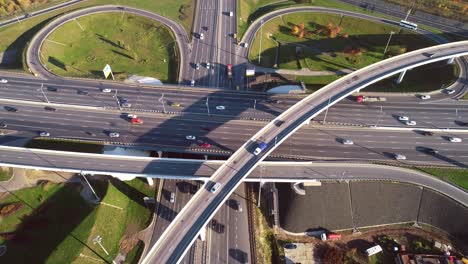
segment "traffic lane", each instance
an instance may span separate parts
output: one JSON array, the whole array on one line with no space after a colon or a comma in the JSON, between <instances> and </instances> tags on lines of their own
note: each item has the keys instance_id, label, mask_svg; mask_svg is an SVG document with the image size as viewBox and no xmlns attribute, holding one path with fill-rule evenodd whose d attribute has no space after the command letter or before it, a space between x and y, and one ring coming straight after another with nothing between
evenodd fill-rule
<instances>
[{"instance_id":1,"label":"traffic lane","mask_svg":"<svg viewBox=\"0 0 468 264\"><path fill-rule=\"evenodd\" d=\"M231 196L229 201L228 209L231 213L231 215L228 219L229 223L228 225L229 231L228 243L229 251L229 259L228 263L249 263L251 258L250 245L250 238L248 218L247 202L252 202L246 200L245 189L245 185L241 184Z\"/></svg>"},{"instance_id":2,"label":"traffic lane","mask_svg":"<svg viewBox=\"0 0 468 264\"><path fill-rule=\"evenodd\" d=\"M175 209L175 204L170 202L171 193L174 193L176 190L176 181L172 180L164 180L161 196L161 200L157 206L157 211L156 213L157 217L152 235L151 241L150 242L150 246L154 245L164 231L176 215L178 213Z\"/></svg>"},{"instance_id":3,"label":"traffic lane","mask_svg":"<svg viewBox=\"0 0 468 264\"><path fill-rule=\"evenodd\" d=\"M208 259L207 263L228 263L228 246L227 242L228 236L228 222L229 212L227 206L223 205L209 222L206 228L209 230L210 240L208 254Z\"/></svg>"}]
</instances>

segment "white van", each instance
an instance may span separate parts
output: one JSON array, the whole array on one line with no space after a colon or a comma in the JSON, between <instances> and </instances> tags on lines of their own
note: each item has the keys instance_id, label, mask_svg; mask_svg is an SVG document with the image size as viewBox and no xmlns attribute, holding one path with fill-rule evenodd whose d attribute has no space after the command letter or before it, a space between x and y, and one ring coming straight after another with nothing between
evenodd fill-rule
<instances>
[{"instance_id":1,"label":"white van","mask_svg":"<svg viewBox=\"0 0 468 264\"><path fill-rule=\"evenodd\" d=\"M170 203L174 203L175 201L175 194L173 191L170 196Z\"/></svg>"}]
</instances>

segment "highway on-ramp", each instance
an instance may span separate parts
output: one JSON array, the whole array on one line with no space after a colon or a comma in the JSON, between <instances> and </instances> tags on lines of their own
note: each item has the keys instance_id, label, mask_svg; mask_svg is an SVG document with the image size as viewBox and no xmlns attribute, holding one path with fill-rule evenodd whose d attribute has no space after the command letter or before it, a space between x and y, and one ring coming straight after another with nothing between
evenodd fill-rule
<instances>
[{"instance_id":1,"label":"highway on-ramp","mask_svg":"<svg viewBox=\"0 0 468 264\"><path fill-rule=\"evenodd\" d=\"M279 144L317 114L354 92L380 80L404 70L441 60L446 60L450 58L468 55L468 41L462 41L432 47L414 51L379 62L354 72L328 85L304 99L286 111L262 129L229 158L214 174L204 186L202 190L197 193L189 203L177 216L153 248L143 260L143 263L157 262L168 263L177 263L196 238L198 234L225 200L241 182L255 167L263 159ZM258 141L265 142L269 146L257 156L252 153ZM209 191L214 183L220 183L221 187L214 193Z\"/></svg>"}]
</instances>

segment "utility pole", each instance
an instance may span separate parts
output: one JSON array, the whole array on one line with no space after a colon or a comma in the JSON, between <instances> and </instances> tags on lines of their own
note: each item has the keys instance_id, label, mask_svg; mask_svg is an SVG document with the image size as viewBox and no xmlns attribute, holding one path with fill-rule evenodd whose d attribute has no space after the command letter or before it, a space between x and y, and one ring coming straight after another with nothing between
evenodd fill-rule
<instances>
[{"instance_id":1,"label":"utility pole","mask_svg":"<svg viewBox=\"0 0 468 264\"><path fill-rule=\"evenodd\" d=\"M207 108L207 113L209 117L211 116L210 113L209 102L209 98L207 95L206 103L205 104Z\"/></svg>"},{"instance_id":2,"label":"utility pole","mask_svg":"<svg viewBox=\"0 0 468 264\"><path fill-rule=\"evenodd\" d=\"M93 242L93 244L99 244L102 249L106 254L106 255L110 256L108 252L103 246L101 242L102 242L102 237L99 235L98 235L92 240ZM113 264L117 264L113 259L112 262Z\"/></svg>"},{"instance_id":3,"label":"utility pole","mask_svg":"<svg viewBox=\"0 0 468 264\"><path fill-rule=\"evenodd\" d=\"M261 22L260 33L260 45L259 49L258 62L259 66L261 62L261 54L262 44L263 32L262 34L263 30L263 24L264 22L262 18Z\"/></svg>"},{"instance_id":4,"label":"utility pole","mask_svg":"<svg viewBox=\"0 0 468 264\"><path fill-rule=\"evenodd\" d=\"M163 109L163 113L167 113L166 112L164 101L164 93L162 93L162 95L160 99L157 101L160 101L162 103Z\"/></svg>"},{"instance_id":5,"label":"utility pole","mask_svg":"<svg viewBox=\"0 0 468 264\"><path fill-rule=\"evenodd\" d=\"M383 58L385 58L385 54L386 52L392 37L392 35L396 32L391 31L389 37L385 48L383 54Z\"/></svg>"},{"instance_id":6,"label":"utility pole","mask_svg":"<svg viewBox=\"0 0 468 264\"><path fill-rule=\"evenodd\" d=\"M46 100L47 103L51 103L50 102L45 94L43 90L43 84L42 82L40 90Z\"/></svg>"},{"instance_id":7,"label":"utility pole","mask_svg":"<svg viewBox=\"0 0 468 264\"><path fill-rule=\"evenodd\" d=\"M122 110L120 103L120 102L117 96L118 91L119 90L115 89L115 92L113 97L115 98L118 106L119 110Z\"/></svg>"},{"instance_id":8,"label":"utility pole","mask_svg":"<svg viewBox=\"0 0 468 264\"><path fill-rule=\"evenodd\" d=\"M262 182L263 166L260 166L260 176L259 189L258 202L257 207L260 207L261 199L261 194L262 184L263 186Z\"/></svg>"},{"instance_id":9,"label":"utility pole","mask_svg":"<svg viewBox=\"0 0 468 264\"><path fill-rule=\"evenodd\" d=\"M323 122L323 124L325 124L327 115L328 113L329 107L328 106L330 105L331 97L329 97L329 98L326 111L325 114Z\"/></svg>"}]
</instances>

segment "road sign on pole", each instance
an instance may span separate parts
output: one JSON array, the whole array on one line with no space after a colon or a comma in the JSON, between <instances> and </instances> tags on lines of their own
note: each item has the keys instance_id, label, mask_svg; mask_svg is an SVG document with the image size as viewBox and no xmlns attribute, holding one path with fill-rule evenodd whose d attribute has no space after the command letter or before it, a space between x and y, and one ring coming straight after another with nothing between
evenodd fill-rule
<instances>
[{"instance_id":1,"label":"road sign on pole","mask_svg":"<svg viewBox=\"0 0 468 264\"><path fill-rule=\"evenodd\" d=\"M113 80L115 80L115 79L110 66L111 65L107 64L106 65L103 70L104 75L106 79L108 78L109 74L111 75Z\"/></svg>"}]
</instances>

